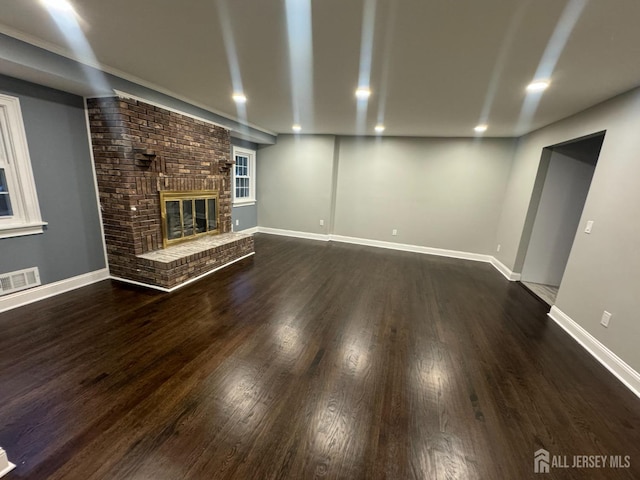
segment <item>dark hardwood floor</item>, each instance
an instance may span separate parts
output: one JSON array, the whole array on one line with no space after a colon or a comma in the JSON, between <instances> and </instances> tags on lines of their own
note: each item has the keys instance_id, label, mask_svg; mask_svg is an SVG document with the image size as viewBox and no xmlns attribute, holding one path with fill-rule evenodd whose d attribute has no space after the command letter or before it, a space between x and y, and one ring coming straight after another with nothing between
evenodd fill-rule
<instances>
[{"instance_id":1,"label":"dark hardwood floor","mask_svg":"<svg viewBox=\"0 0 640 480\"><path fill-rule=\"evenodd\" d=\"M640 478L640 401L546 316L546 308L517 284L508 282L488 264L341 244L256 235L256 255L169 295L106 281L0 315L0 444L18 466L7 479L312 479L409 479ZM550 475L533 474L534 452L542 447L558 455L630 455L629 469L552 469Z\"/></svg>"}]
</instances>

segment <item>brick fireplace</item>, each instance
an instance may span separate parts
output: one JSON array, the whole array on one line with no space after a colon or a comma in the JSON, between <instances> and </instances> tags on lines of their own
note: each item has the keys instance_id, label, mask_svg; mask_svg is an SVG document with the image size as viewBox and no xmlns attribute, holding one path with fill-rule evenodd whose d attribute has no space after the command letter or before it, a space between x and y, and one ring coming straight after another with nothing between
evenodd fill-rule
<instances>
[{"instance_id":1,"label":"brick fireplace","mask_svg":"<svg viewBox=\"0 0 640 480\"><path fill-rule=\"evenodd\" d=\"M131 98L110 97L87 100L91 135L110 271L114 277L167 289L172 288L217 268L253 253L253 238L249 235L231 232L231 177L230 132L222 127ZM216 235L207 234L163 250L163 228L160 199L160 192L187 192L191 191L214 192L217 199Z\"/></svg>"}]
</instances>

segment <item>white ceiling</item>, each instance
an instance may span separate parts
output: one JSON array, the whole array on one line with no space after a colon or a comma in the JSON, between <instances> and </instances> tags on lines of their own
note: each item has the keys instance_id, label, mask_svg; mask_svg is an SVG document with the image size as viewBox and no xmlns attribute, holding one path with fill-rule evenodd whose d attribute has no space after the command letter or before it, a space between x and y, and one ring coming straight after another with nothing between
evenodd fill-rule
<instances>
[{"instance_id":1,"label":"white ceiling","mask_svg":"<svg viewBox=\"0 0 640 480\"><path fill-rule=\"evenodd\" d=\"M483 110L489 111L487 136L516 136L553 122L640 85L640 0L225 0L72 0L88 43L104 70L120 73L235 119L239 117L231 97L233 89L221 25L230 27L246 97L247 122L277 133L290 133L294 117L292 95L307 76L299 65L290 76L286 5L311 3L313 52L307 58L313 66L313 97L299 100L299 105L311 105L302 111L303 133L372 134L380 108L384 105L385 135L424 136L471 136ZM39 0L3 0L0 12L0 31L76 58L63 35ZM544 94L530 122L518 123L526 95L525 87L533 78L555 31L557 39L568 34L568 42L559 49L550 87ZM373 92L362 127L358 128L355 89L358 84L364 10L375 7L370 85ZM567 4L575 12L586 4L573 29L555 30Z\"/></svg>"}]
</instances>

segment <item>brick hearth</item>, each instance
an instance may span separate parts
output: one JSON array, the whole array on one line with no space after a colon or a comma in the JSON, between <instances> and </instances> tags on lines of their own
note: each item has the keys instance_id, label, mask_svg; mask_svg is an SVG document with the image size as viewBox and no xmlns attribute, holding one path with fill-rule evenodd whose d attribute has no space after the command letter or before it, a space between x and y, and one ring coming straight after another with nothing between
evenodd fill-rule
<instances>
[{"instance_id":1,"label":"brick hearth","mask_svg":"<svg viewBox=\"0 0 640 480\"><path fill-rule=\"evenodd\" d=\"M222 234L231 232L231 163L229 131L221 127L133 99L110 97L87 100L92 142L110 271L113 276L153 285L169 288L253 252L253 240L251 236L242 236L220 245L166 264L150 260L145 254L162 249L162 230L159 191L215 190L219 196L219 229Z\"/></svg>"},{"instance_id":2,"label":"brick hearth","mask_svg":"<svg viewBox=\"0 0 640 480\"><path fill-rule=\"evenodd\" d=\"M160 250L140 255L138 256L140 269L147 272L156 280L158 286L169 289L247 255L247 251L253 251L253 236L236 232L212 236L204 236L194 240Z\"/></svg>"}]
</instances>

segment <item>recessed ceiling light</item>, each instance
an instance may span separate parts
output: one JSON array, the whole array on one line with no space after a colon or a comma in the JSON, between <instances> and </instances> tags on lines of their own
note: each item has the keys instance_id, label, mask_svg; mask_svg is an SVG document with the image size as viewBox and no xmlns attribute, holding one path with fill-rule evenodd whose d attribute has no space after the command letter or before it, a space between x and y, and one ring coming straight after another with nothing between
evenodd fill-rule
<instances>
[{"instance_id":1,"label":"recessed ceiling light","mask_svg":"<svg viewBox=\"0 0 640 480\"><path fill-rule=\"evenodd\" d=\"M385 126L381 124L377 124L374 129L377 133L381 133L385 130Z\"/></svg>"},{"instance_id":2,"label":"recessed ceiling light","mask_svg":"<svg viewBox=\"0 0 640 480\"><path fill-rule=\"evenodd\" d=\"M292 130L295 132L300 132L302 129L301 125L297 124L295 124L292 126Z\"/></svg>"},{"instance_id":3,"label":"recessed ceiling light","mask_svg":"<svg viewBox=\"0 0 640 480\"><path fill-rule=\"evenodd\" d=\"M232 96L233 100L237 103L246 103L247 101L247 97L242 93L234 93Z\"/></svg>"},{"instance_id":4,"label":"recessed ceiling light","mask_svg":"<svg viewBox=\"0 0 640 480\"><path fill-rule=\"evenodd\" d=\"M41 0L45 7L61 11L68 11L73 12L74 8L68 0Z\"/></svg>"},{"instance_id":5,"label":"recessed ceiling light","mask_svg":"<svg viewBox=\"0 0 640 480\"><path fill-rule=\"evenodd\" d=\"M525 89L529 92L538 92L543 91L547 88L548 88L550 84L550 80L536 80L528 85Z\"/></svg>"},{"instance_id":6,"label":"recessed ceiling light","mask_svg":"<svg viewBox=\"0 0 640 480\"><path fill-rule=\"evenodd\" d=\"M355 92L356 97L360 100L367 100L371 94L371 90L367 87L359 87Z\"/></svg>"},{"instance_id":7,"label":"recessed ceiling light","mask_svg":"<svg viewBox=\"0 0 640 480\"><path fill-rule=\"evenodd\" d=\"M475 132L481 133L485 132L488 128L488 125L484 124L479 124L481 125L478 125L474 128Z\"/></svg>"}]
</instances>

